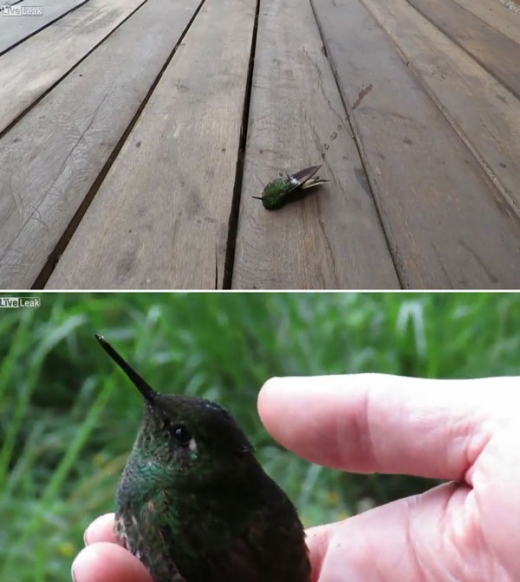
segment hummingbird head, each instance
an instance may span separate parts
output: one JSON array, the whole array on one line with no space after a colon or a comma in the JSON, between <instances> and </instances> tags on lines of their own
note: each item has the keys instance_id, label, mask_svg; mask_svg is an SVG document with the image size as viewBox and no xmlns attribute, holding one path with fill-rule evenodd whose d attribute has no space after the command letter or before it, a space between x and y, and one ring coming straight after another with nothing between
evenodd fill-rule
<instances>
[{"instance_id":1,"label":"hummingbird head","mask_svg":"<svg viewBox=\"0 0 520 582\"><path fill-rule=\"evenodd\" d=\"M179 479L185 477L196 481L209 473L215 476L221 471L238 470L243 463L245 457L253 453L253 448L245 435L233 418L225 409L217 404L201 398L156 393L154 402L146 402L142 425L134 446L134 453L138 455L150 465L155 464L175 472Z\"/></svg>"},{"instance_id":2,"label":"hummingbird head","mask_svg":"<svg viewBox=\"0 0 520 582\"><path fill-rule=\"evenodd\" d=\"M144 398L145 408L142 423L126 468L133 473L132 478L138 481L138 474L144 476L149 484L159 487L165 487L174 480L180 485L184 480L192 489L198 485L205 485L212 480L218 480L220 476L229 478L229 471L241 472L252 458L254 449L243 432L230 414L221 406L205 399L186 396L160 394L151 388L145 380L100 336L96 336L103 348L116 362L133 382Z\"/></svg>"}]
</instances>

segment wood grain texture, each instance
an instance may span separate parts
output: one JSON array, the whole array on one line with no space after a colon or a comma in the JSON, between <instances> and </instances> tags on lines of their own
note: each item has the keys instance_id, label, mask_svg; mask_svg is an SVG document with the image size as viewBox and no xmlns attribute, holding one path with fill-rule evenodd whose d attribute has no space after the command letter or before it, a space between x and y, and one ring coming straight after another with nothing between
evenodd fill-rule
<instances>
[{"instance_id":1,"label":"wood grain texture","mask_svg":"<svg viewBox=\"0 0 520 582\"><path fill-rule=\"evenodd\" d=\"M218 287L222 286L226 245L233 193L256 4L256 0L214 0L206 3L196 18L148 103L48 282L47 288L214 289L218 264Z\"/></svg>"},{"instance_id":2,"label":"wood grain texture","mask_svg":"<svg viewBox=\"0 0 520 582\"><path fill-rule=\"evenodd\" d=\"M42 7L43 14L34 16L25 15L15 16L5 16L0 13L0 55L24 39L45 27L50 23L62 17L72 10L90 0L39 0L35 3L34 0L25 0L13 6L18 10L28 6L38 6Z\"/></svg>"},{"instance_id":3,"label":"wood grain texture","mask_svg":"<svg viewBox=\"0 0 520 582\"><path fill-rule=\"evenodd\" d=\"M475 154L493 181L516 212L520 216L520 102L462 49L451 41L418 12L410 8L406 0L362 0L391 38L438 106Z\"/></svg>"},{"instance_id":4,"label":"wood grain texture","mask_svg":"<svg viewBox=\"0 0 520 582\"><path fill-rule=\"evenodd\" d=\"M332 71L325 54L309 0L266 0L260 11L242 193L232 286L238 289L278 289L395 288L399 283ZM275 211L266 211L260 202L251 197L261 195L264 184L276 177L280 171L294 172L316 164L324 164L318 174L329 179L329 183L315 190L302 200Z\"/></svg>"},{"instance_id":5,"label":"wood grain texture","mask_svg":"<svg viewBox=\"0 0 520 582\"><path fill-rule=\"evenodd\" d=\"M120 27L0 140L0 287L5 288L28 288L32 285L81 204L142 103L197 7L199 0L185 0L181 3L168 0L150 0Z\"/></svg>"},{"instance_id":6,"label":"wood grain texture","mask_svg":"<svg viewBox=\"0 0 520 582\"><path fill-rule=\"evenodd\" d=\"M451 0L486 23L492 28L506 36L516 43L520 45L520 13L511 10L498 0Z\"/></svg>"},{"instance_id":7,"label":"wood grain texture","mask_svg":"<svg viewBox=\"0 0 520 582\"><path fill-rule=\"evenodd\" d=\"M488 72L494 76L508 89L520 98L520 60L519 56L520 45L505 36L451 0L407 0L410 4L451 39L458 44L477 60Z\"/></svg>"},{"instance_id":8,"label":"wood grain texture","mask_svg":"<svg viewBox=\"0 0 520 582\"><path fill-rule=\"evenodd\" d=\"M360 2L348 0L324 0L314 4L329 54L356 133L401 281L408 288L478 289L483 288L518 288L520 284L520 232L517 218L495 189L477 162L418 82L391 43L389 37Z\"/></svg>"},{"instance_id":9,"label":"wood grain texture","mask_svg":"<svg viewBox=\"0 0 520 582\"><path fill-rule=\"evenodd\" d=\"M125 19L146 0L91 0L43 30L0 58L0 134L30 105L58 82Z\"/></svg>"}]
</instances>

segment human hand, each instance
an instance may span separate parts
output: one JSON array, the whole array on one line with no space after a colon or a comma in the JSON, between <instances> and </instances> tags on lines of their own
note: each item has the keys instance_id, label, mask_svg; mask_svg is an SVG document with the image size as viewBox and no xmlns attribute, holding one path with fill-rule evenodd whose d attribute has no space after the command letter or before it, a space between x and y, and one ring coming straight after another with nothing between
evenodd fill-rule
<instances>
[{"instance_id":1,"label":"human hand","mask_svg":"<svg viewBox=\"0 0 520 582\"><path fill-rule=\"evenodd\" d=\"M383 375L366 375L273 379L264 386L259 397L259 411L265 426L280 443L307 460L329 467L354 472L407 474L453 481L423 494L394 502L340 522L309 529L307 539L313 566L313 582L397 582L410 581L445 582L510 582L520 580L520 492L520 378L498 378L471 380L425 380Z\"/></svg>"},{"instance_id":2,"label":"human hand","mask_svg":"<svg viewBox=\"0 0 520 582\"><path fill-rule=\"evenodd\" d=\"M313 582L398 582L408 581L507 582L520 579L520 568L515 554L520 542L517 523L520 510L520 496L516 493L520 482L520 412L516 404L518 378L507 378L455 381L426 380L367 374L367 375L272 379L264 386L259 397L259 412L266 427L281 443L306 459L329 467L357 472L400 473L451 480L457 482L443 485L425 494L391 503L338 523L310 529L307 538L313 565ZM95 521L86 532L87 548L77 557L73 569L76 582L151 582L151 578L139 560L117 545L112 531L113 517L112 513Z\"/></svg>"}]
</instances>

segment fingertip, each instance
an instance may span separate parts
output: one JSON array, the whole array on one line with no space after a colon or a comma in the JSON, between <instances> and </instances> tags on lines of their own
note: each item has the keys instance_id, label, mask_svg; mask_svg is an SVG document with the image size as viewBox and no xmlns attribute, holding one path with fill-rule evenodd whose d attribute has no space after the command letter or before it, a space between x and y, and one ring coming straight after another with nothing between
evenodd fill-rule
<instances>
[{"instance_id":1,"label":"fingertip","mask_svg":"<svg viewBox=\"0 0 520 582\"><path fill-rule=\"evenodd\" d=\"M125 549L112 543L100 542L87 547L80 552L72 564L72 577L75 582L152 582L150 575L145 567L138 559Z\"/></svg>"},{"instance_id":2,"label":"fingertip","mask_svg":"<svg viewBox=\"0 0 520 582\"><path fill-rule=\"evenodd\" d=\"M257 406L260 417L263 420L269 417L271 408L273 403L273 397L276 398L276 392L280 384L280 378L274 377L266 381L261 388L257 398Z\"/></svg>"},{"instance_id":3,"label":"fingertip","mask_svg":"<svg viewBox=\"0 0 520 582\"><path fill-rule=\"evenodd\" d=\"M318 446L320 451L328 450L328 446L323 448L323 439L327 440L331 436L323 433L329 432L329 423L322 420L330 413L337 413L338 404L336 395L338 382L335 376L326 377L295 377L273 378L267 381L262 388L258 400L258 409L261 420L267 430L280 444L312 462L324 462L320 455L310 458L307 454L310 448ZM302 439L302 431L308 437ZM311 434L314 442L308 442Z\"/></svg>"},{"instance_id":4,"label":"fingertip","mask_svg":"<svg viewBox=\"0 0 520 582\"><path fill-rule=\"evenodd\" d=\"M259 392L257 403L258 411L261 420L265 427L273 437L286 447L285 436L287 426L286 415L289 409L292 414L296 414L299 407L303 405L301 399L296 398L302 394L302 383L305 383L305 378L283 377L274 377L266 381Z\"/></svg>"},{"instance_id":5,"label":"fingertip","mask_svg":"<svg viewBox=\"0 0 520 582\"><path fill-rule=\"evenodd\" d=\"M118 543L114 531L114 513L108 513L97 518L86 528L84 535L84 541L86 546L96 543L103 542Z\"/></svg>"},{"instance_id":6,"label":"fingertip","mask_svg":"<svg viewBox=\"0 0 520 582\"><path fill-rule=\"evenodd\" d=\"M330 538L331 529L329 525L323 525L307 529L306 532L306 542L309 552L309 556L312 568L312 578L313 582L319 580L320 573L322 569L323 562L325 558L328 549Z\"/></svg>"},{"instance_id":7,"label":"fingertip","mask_svg":"<svg viewBox=\"0 0 520 582\"><path fill-rule=\"evenodd\" d=\"M318 378L296 377L274 377L267 380L262 387L259 393L257 402L259 414L262 420L267 423L279 417L279 413L283 411L284 407L289 403L293 406L298 406L300 401L297 397L303 397L305 403L307 401L305 393L316 387Z\"/></svg>"}]
</instances>

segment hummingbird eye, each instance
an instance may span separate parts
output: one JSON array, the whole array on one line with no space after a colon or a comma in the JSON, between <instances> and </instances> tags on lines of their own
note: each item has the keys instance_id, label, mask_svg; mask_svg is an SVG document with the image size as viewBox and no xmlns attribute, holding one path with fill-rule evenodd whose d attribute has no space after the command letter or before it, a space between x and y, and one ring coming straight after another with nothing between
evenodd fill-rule
<instances>
[{"instance_id":1,"label":"hummingbird eye","mask_svg":"<svg viewBox=\"0 0 520 582\"><path fill-rule=\"evenodd\" d=\"M178 426L173 428L173 434L175 438L181 445L186 446L190 444L192 437L189 431L183 426Z\"/></svg>"}]
</instances>

